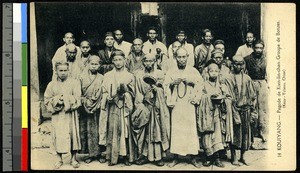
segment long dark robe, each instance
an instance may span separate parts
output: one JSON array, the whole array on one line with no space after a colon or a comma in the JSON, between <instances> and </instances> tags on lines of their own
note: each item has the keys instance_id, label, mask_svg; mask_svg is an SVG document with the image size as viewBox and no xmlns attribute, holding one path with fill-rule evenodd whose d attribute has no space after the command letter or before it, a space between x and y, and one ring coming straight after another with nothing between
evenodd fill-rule
<instances>
[{"instance_id":1,"label":"long dark robe","mask_svg":"<svg viewBox=\"0 0 300 173\"><path fill-rule=\"evenodd\" d=\"M229 91L233 94L231 94L233 97L232 101L233 107L232 105L233 110L238 112L240 119L240 121L236 121L235 122L236 118L233 119L233 140L232 144L238 148L244 150L248 150L253 140L253 133L252 135L250 123L251 123L253 117L251 115L256 114L256 111L254 107L254 101L256 98L256 93L254 85L251 79L248 75L242 73L240 74L241 80L242 81L237 81L236 78L237 75L233 74L229 77L227 79L227 84L229 87Z\"/></svg>"},{"instance_id":2,"label":"long dark robe","mask_svg":"<svg viewBox=\"0 0 300 173\"><path fill-rule=\"evenodd\" d=\"M226 85L222 83L221 84L218 78L215 86L207 80L203 82L203 94L200 100L200 104L197 111L198 113L198 126L202 141L202 145L207 156L211 155L218 151L222 150L226 147L228 142L230 142L230 138L228 136L230 133L230 126L227 122L231 115L226 110L228 102L227 100L230 99L230 95L228 94L228 90ZM222 103L217 103L212 101L211 98L212 95L224 95L225 97Z\"/></svg>"},{"instance_id":3,"label":"long dark robe","mask_svg":"<svg viewBox=\"0 0 300 173\"><path fill-rule=\"evenodd\" d=\"M59 153L67 153L73 150L80 150L81 148L79 128L79 119L77 110L81 103L80 98L81 94L79 82L71 78L69 78L64 81L62 81L57 78L56 80L52 80L47 86L45 93L44 92L45 105L47 109L52 115L51 123L52 125L52 130L51 132L53 145L56 152ZM61 95L63 95L63 105L58 104Z\"/></svg>"},{"instance_id":4,"label":"long dark robe","mask_svg":"<svg viewBox=\"0 0 300 173\"><path fill-rule=\"evenodd\" d=\"M103 75L98 73L92 77L88 69L85 69L79 78L81 84L82 94L82 106L80 110L80 128L81 140L82 148L81 153L88 153L90 157L98 157L101 153L100 147L98 143L99 141L99 132L98 130L99 126L100 106L102 94L101 90L103 78Z\"/></svg>"},{"instance_id":5,"label":"long dark robe","mask_svg":"<svg viewBox=\"0 0 300 173\"><path fill-rule=\"evenodd\" d=\"M101 109L102 109L99 122L100 124L99 133L100 135L99 144L106 144L106 159L110 160L111 164L117 164L119 156L128 156L129 162L133 162L135 160L134 143L131 131L130 115L131 116L133 108L135 90L134 85L135 84L133 75L127 71L118 72L114 69L111 71L107 72L104 76L102 89L103 93L103 97L101 105ZM118 97L118 91L120 87L120 84L124 84L125 93L123 98ZM107 97L114 98L111 102L107 99Z\"/></svg>"},{"instance_id":6,"label":"long dark robe","mask_svg":"<svg viewBox=\"0 0 300 173\"><path fill-rule=\"evenodd\" d=\"M139 158L143 155L147 157L149 161L156 161L161 160L164 155L165 157L165 150L169 149L170 127L170 115L166 103L164 96L163 89L158 87L155 91L151 89L151 87L143 81L143 77L147 75L152 76L157 79L158 83L162 84L164 76L163 71L155 69L152 73L147 73L143 70L138 71L136 75L136 96L135 103L137 107L141 106L146 108L149 113L149 117L146 117L141 114L133 114L132 118L135 136L135 142L138 148ZM147 121L147 123L143 123ZM145 119L147 120L140 120Z\"/></svg>"}]
</instances>

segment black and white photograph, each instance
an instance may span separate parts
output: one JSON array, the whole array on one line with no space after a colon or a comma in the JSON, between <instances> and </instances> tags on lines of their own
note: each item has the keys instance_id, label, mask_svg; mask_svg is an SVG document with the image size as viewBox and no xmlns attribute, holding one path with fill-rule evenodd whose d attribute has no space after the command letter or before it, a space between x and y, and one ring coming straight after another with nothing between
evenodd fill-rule
<instances>
[{"instance_id":1,"label":"black and white photograph","mask_svg":"<svg viewBox=\"0 0 300 173\"><path fill-rule=\"evenodd\" d=\"M294 103L289 101L289 86L294 87L293 70L297 67L286 64L295 61L294 46L286 37L295 37L295 21L282 15L293 16L296 7L291 4L191 2L36 2L29 5L30 24L30 136L31 170L203 170L220 171L292 169L296 161L295 128L295 117L288 118L282 112L287 112L286 107L293 108ZM288 155L287 149L295 155ZM281 157L291 159L280 161ZM291 134L283 136L281 142L281 134ZM286 131L288 126L292 132Z\"/></svg>"}]
</instances>

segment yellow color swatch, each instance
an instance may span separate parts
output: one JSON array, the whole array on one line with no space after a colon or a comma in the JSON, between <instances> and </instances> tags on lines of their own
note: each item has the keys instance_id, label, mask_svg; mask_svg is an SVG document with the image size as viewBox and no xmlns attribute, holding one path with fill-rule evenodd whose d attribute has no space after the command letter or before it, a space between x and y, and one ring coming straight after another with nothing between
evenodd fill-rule
<instances>
[{"instance_id":1,"label":"yellow color swatch","mask_svg":"<svg viewBox=\"0 0 300 173\"><path fill-rule=\"evenodd\" d=\"M28 103L27 97L28 99L27 90L27 86L22 86L22 99L21 97L22 101L22 128L28 128L28 116L27 103L28 105L27 101Z\"/></svg>"}]
</instances>

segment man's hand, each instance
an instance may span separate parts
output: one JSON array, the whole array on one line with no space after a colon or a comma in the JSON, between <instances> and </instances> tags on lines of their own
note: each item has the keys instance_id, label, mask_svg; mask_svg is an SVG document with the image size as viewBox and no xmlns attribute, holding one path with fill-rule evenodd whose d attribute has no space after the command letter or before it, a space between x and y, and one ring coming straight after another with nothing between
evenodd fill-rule
<instances>
[{"instance_id":1,"label":"man's hand","mask_svg":"<svg viewBox=\"0 0 300 173\"><path fill-rule=\"evenodd\" d=\"M186 85L194 87L195 83L194 82L189 80L189 79L184 78L183 81Z\"/></svg>"},{"instance_id":2,"label":"man's hand","mask_svg":"<svg viewBox=\"0 0 300 173\"><path fill-rule=\"evenodd\" d=\"M182 80L183 79L178 78L174 80L171 84L172 85L179 85Z\"/></svg>"}]
</instances>

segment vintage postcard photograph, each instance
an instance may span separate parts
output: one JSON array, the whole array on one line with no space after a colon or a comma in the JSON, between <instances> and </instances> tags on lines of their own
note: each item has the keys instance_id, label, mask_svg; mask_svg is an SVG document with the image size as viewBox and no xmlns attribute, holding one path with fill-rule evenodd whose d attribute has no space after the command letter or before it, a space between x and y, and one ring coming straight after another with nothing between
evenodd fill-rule
<instances>
[{"instance_id":1,"label":"vintage postcard photograph","mask_svg":"<svg viewBox=\"0 0 300 173\"><path fill-rule=\"evenodd\" d=\"M31 2L29 6L30 24L30 116L30 170L39 170L192 170L231 171L254 170L258 171L271 170L296 170L296 5L292 3L242 3L192 2L73 2Z\"/></svg>"}]
</instances>

